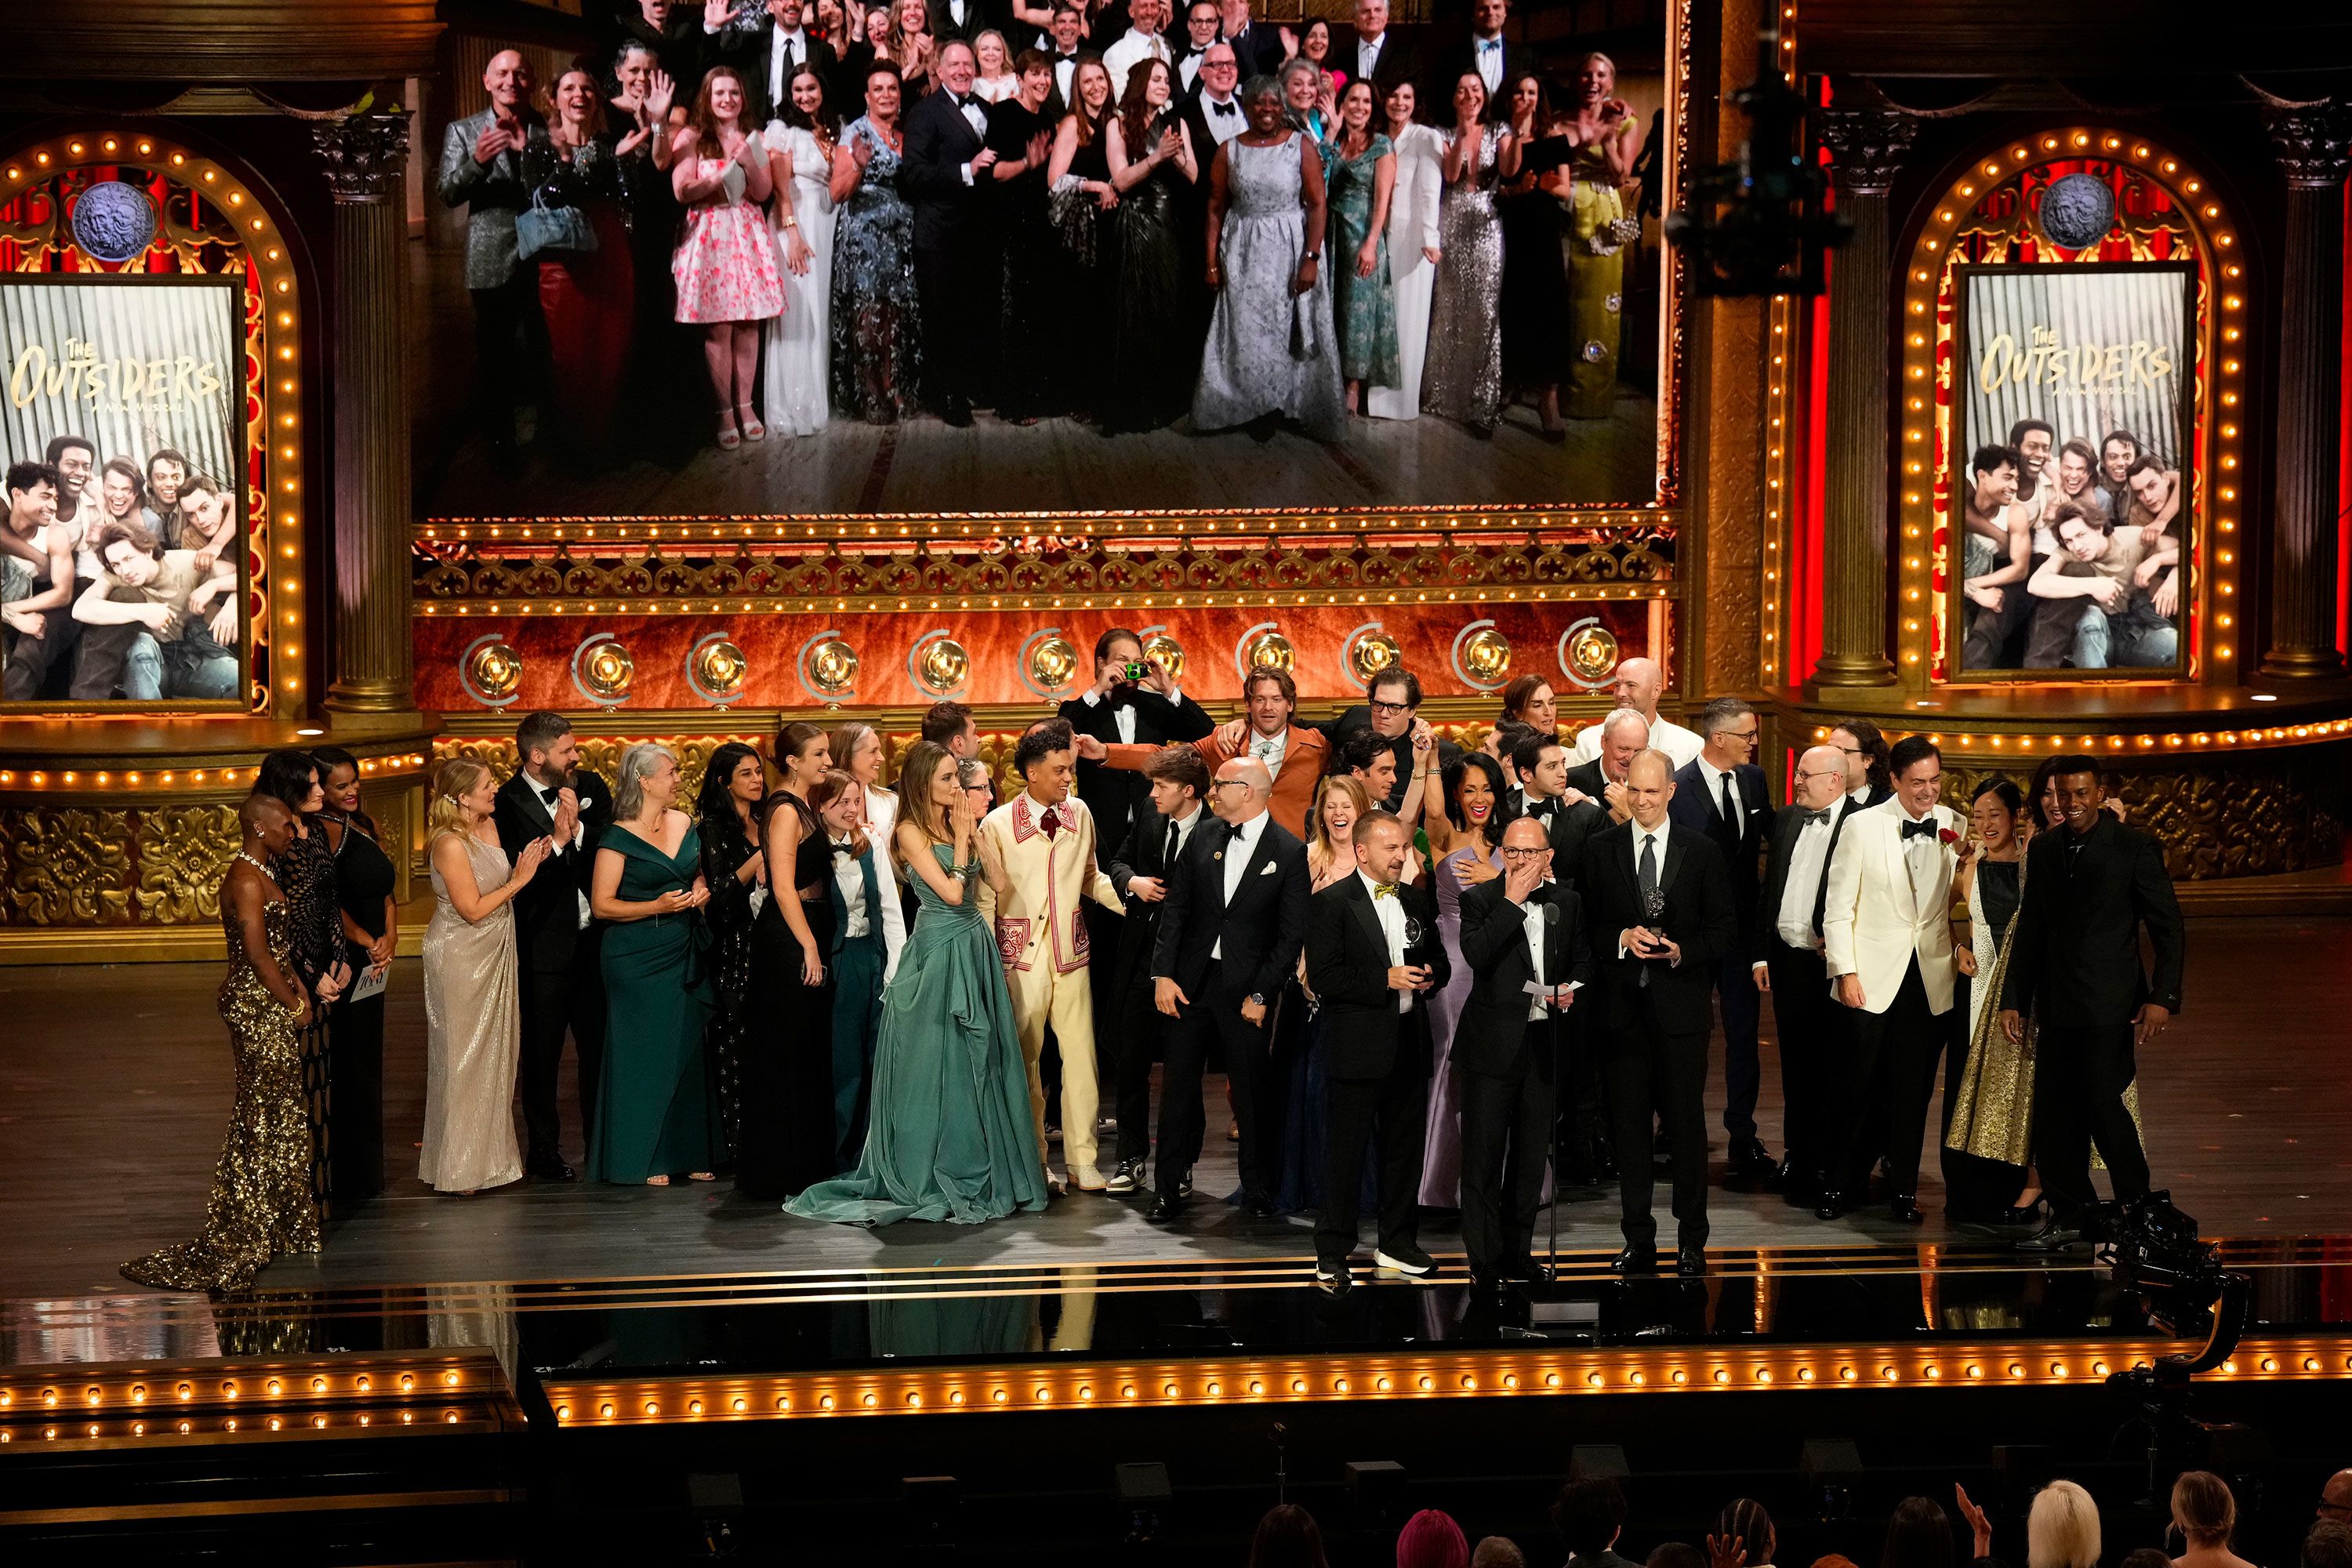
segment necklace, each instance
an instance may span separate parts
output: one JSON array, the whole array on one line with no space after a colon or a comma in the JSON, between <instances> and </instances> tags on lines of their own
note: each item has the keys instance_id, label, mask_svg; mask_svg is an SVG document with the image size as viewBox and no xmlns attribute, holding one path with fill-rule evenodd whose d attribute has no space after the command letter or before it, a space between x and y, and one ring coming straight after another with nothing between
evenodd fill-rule
<instances>
[{"instance_id":1,"label":"necklace","mask_svg":"<svg viewBox=\"0 0 2352 1568\"><path fill-rule=\"evenodd\" d=\"M244 861L252 866L274 886L277 882L276 877L265 862L240 848L235 858Z\"/></svg>"}]
</instances>

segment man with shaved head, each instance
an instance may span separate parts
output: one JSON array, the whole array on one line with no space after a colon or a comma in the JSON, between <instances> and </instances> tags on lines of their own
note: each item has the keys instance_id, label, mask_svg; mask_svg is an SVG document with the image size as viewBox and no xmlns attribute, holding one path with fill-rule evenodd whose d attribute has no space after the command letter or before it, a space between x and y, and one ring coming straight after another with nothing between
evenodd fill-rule
<instances>
[{"instance_id":1,"label":"man with shaved head","mask_svg":"<svg viewBox=\"0 0 2352 1568\"><path fill-rule=\"evenodd\" d=\"M1639 657L1623 659L1616 668L1612 688L1618 710L1637 712L1648 726L1649 744L1669 754L1678 770L1698 756L1704 743L1701 735L1659 716L1656 706L1664 689L1664 674L1656 660ZM1574 748L1574 760L1588 763L1601 754L1604 735L1602 724L1594 724L1579 732Z\"/></svg>"},{"instance_id":2,"label":"man with shaved head","mask_svg":"<svg viewBox=\"0 0 2352 1568\"><path fill-rule=\"evenodd\" d=\"M1588 799L1600 803L1616 823L1627 820L1630 815L1622 786L1633 757L1651 745L1651 723L1633 709L1622 708L1614 710L1585 734L1601 733L1597 748L1590 760L1569 767L1564 780L1569 802Z\"/></svg>"},{"instance_id":3,"label":"man with shaved head","mask_svg":"<svg viewBox=\"0 0 2352 1568\"><path fill-rule=\"evenodd\" d=\"M1757 906L1750 963L1756 986L1772 997L1782 1088L1784 1155L1775 1184L1790 1205L1806 1208L1818 1202L1832 1152L1829 1143L1840 1019L1828 996L1822 931L1829 861L1846 815L1858 808L1846 797L1844 759L1838 747L1823 744L1809 748L1797 759L1792 802L1779 812L1769 832L1769 853Z\"/></svg>"},{"instance_id":4,"label":"man with shaved head","mask_svg":"<svg viewBox=\"0 0 2352 1568\"><path fill-rule=\"evenodd\" d=\"M1248 754L1222 762L1210 788L1209 805L1219 823L1193 831L1170 869L1152 964L1156 1005L1169 1018L1151 1220L1166 1225L1179 1216L1203 1138L1202 1075L1212 1044L1222 1047L1238 1136L1244 1211L1255 1217L1270 1217L1276 1169L1268 1154L1279 1131L1266 1102L1269 1006L1296 965L1304 943L1310 884L1304 843L1274 820L1267 810L1274 779L1262 760Z\"/></svg>"},{"instance_id":5,"label":"man with shaved head","mask_svg":"<svg viewBox=\"0 0 2352 1568\"><path fill-rule=\"evenodd\" d=\"M1707 1153L1703 1101L1715 966L1738 945L1738 924L1723 855L1711 839L1670 822L1674 764L1666 752L1646 749L1632 760L1625 782L1629 820L1593 837L1586 850L1583 886L1611 1026L1601 1057L1620 1152L1620 1191L1626 1246L1612 1267L1621 1273L1648 1273L1656 1268L1651 1163L1640 1155L1652 1145L1654 1114L1667 1136L1673 1161L1673 1211L1678 1223L1676 1273L1689 1278L1706 1273Z\"/></svg>"},{"instance_id":6,"label":"man with shaved head","mask_svg":"<svg viewBox=\"0 0 2352 1568\"><path fill-rule=\"evenodd\" d=\"M482 79L489 107L453 121L446 129L436 184L445 205L467 208L465 281L473 303L481 428L495 450L505 451L524 437L519 410L539 382L534 366L545 334L538 309L538 268L517 258L516 216L532 199L525 163L551 166L547 127L532 105L533 72L521 52L507 48L492 55Z\"/></svg>"}]
</instances>

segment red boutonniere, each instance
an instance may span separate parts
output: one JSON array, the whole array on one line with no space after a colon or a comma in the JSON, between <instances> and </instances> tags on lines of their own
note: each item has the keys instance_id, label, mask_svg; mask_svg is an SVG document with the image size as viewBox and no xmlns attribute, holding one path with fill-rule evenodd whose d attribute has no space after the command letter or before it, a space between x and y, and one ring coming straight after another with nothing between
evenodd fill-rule
<instances>
[{"instance_id":1,"label":"red boutonniere","mask_svg":"<svg viewBox=\"0 0 2352 1568\"><path fill-rule=\"evenodd\" d=\"M1959 837L1952 828L1939 828L1937 835L1938 840L1944 846L1950 847L1958 844Z\"/></svg>"}]
</instances>

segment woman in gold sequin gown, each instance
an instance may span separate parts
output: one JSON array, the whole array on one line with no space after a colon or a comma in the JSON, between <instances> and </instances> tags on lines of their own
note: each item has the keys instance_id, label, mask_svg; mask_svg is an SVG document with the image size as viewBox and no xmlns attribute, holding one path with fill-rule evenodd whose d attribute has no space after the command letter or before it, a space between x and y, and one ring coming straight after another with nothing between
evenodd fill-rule
<instances>
[{"instance_id":1,"label":"woman in gold sequin gown","mask_svg":"<svg viewBox=\"0 0 2352 1568\"><path fill-rule=\"evenodd\" d=\"M1520 151L1507 126L1486 120L1487 97L1481 77L1468 70L1453 86L1454 123L1441 158L1443 186L1439 212L1441 261L1435 277L1422 394L1423 412L1463 422L1480 438L1490 438L1499 418L1501 368L1499 295L1503 265L1502 232L1495 204L1496 184L1519 173Z\"/></svg>"},{"instance_id":2,"label":"woman in gold sequin gown","mask_svg":"<svg viewBox=\"0 0 2352 1568\"><path fill-rule=\"evenodd\" d=\"M310 1018L310 1002L295 976L290 959L290 907L266 868L295 837L294 814L273 796L256 795L240 808L243 846L222 885L219 900L227 944L228 971L216 1000L232 1044L236 1084L230 1125L219 1159L204 1226L197 1237L122 1266L121 1274L135 1282L166 1289L228 1293L248 1289L256 1275L279 1254L320 1250L320 1222L310 1183L312 1140L303 1091L299 1032Z\"/></svg>"}]
</instances>

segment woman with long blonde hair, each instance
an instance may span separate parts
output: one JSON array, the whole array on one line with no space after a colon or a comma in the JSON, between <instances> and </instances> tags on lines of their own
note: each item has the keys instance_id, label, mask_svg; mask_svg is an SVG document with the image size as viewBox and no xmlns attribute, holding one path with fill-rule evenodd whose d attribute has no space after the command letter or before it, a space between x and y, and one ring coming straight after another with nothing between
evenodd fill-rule
<instances>
[{"instance_id":1,"label":"woman with long blonde hair","mask_svg":"<svg viewBox=\"0 0 2352 1568\"><path fill-rule=\"evenodd\" d=\"M484 763L453 757L436 771L427 821L428 859L436 904L422 945L427 1028L427 1079L419 1178L439 1191L466 1194L518 1180L523 1170L510 1111L521 1047L513 902L552 848L550 838L534 838L509 865L492 818L499 782Z\"/></svg>"},{"instance_id":2,"label":"woman with long blonde hair","mask_svg":"<svg viewBox=\"0 0 2352 1568\"><path fill-rule=\"evenodd\" d=\"M891 855L916 890L921 911L884 994L881 1026L874 1059L868 1131L859 1163L851 1174L811 1187L784 1205L794 1215L844 1223L878 1225L907 1218L977 1222L1045 1206L1047 1194L1032 1119L1025 1064L993 932L981 915L973 882L983 876L1001 894L1007 886L1003 867L984 847L971 795L960 784L958 758L935 742L918 740L905 756Z\"/></svg>"}]
</instances>

